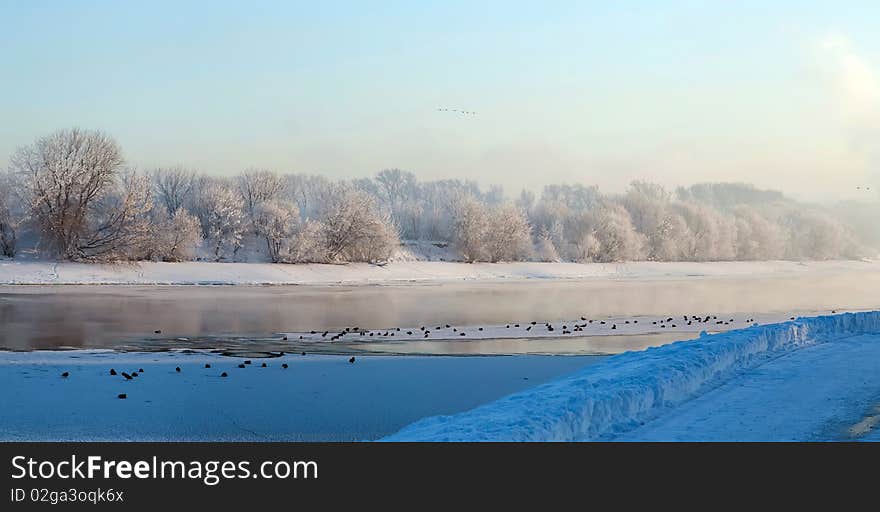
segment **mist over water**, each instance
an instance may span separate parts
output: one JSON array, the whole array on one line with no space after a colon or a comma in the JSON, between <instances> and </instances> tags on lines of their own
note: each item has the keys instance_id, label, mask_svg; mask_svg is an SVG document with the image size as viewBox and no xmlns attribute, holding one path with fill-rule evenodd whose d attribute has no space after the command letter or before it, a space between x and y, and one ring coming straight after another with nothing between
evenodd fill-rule
<instances>
[{"instance_id":1,"label":"mist over water","mask_svg":"<svg viewBox=\"0 0 880 512\"><path fill-rule=\"evenodd\" d=\"M547 281L343 287L130 287L126 286L0 287L0 347L15 350L46 349L66 347L116 347L135 340L161 337L153 332L160 329L162 338L228 335L267 336L275 332L333 329L357 326L368 329L447 323L455 325L503 324L509 322L569 320L586 314L591 317L653 315L661 316L721 314L778 313L782 315L824 314L832 310L880 308L880 272L864 270L772 277L700 277L681 279L593 279L574 281Z\"/></svg>"}]
</instances>

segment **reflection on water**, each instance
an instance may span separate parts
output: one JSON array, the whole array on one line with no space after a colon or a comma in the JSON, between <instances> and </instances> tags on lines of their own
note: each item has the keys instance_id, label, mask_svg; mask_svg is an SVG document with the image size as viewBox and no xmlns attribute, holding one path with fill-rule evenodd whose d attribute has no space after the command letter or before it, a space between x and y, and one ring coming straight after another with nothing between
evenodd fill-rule
<instances>
[{"instance_id":1,"label":"reflection on water","mask_svg":"<svg viewBox=\"0 0 880 512\"><path fill-rule=\"evenodd\" d=\"M0 287L0 347L15 350L69 347L115 347L145 339L228 335L268 337L272 332L336 329L354 325L375 329L397 326L443 323L462 325L497 324L532 320L549 321L588 316L712 314L784 313L807 314L835 309L872 309L880 306L880 271L843 271L835 273L778 277L699 278L670 280L596 279L577 281L550 281L342 287L188 287L68 286ZM607 343L635 347L652 341L614 336L607 340L521 340L450 342L438 347L425 342L412 343L398 350L419 351L432 346L431 352L506 353L535 348L536 344L570 344L571 353L619 352L608 348Z\"/></svg>"}]
</instances>

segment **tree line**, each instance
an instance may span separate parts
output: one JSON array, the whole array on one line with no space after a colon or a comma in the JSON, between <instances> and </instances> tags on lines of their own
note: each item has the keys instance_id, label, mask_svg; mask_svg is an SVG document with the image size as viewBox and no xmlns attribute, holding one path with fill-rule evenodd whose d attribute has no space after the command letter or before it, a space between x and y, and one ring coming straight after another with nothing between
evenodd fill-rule
<instances>
[{"instance_id":1,"label":"tree line","mask_svg":"<svg viewBox=\"0 0 880 512\"><path fill-rule=\"evenodd\" d=\"M867 251L852 228L824 208L798 203L777 192L738 183L706 183L671 191L653 183L633 182L624 194L604 194L594 185L547 185L539 195L525 189L515 200L506 198L500 185L482 189L476 182L457 180L419 181L413 173L395 169L383 170L370 179L332 180L320 175L282 174L252 168L232 177L211 176L182 168L167 168L141 173L126 166L120 146L110 137L99 132L76 129L55 132L17 150L0 179L0 255L13 258L25 247L43 257L75 261L187 261L192 260L237 261L245 251L258 247L265 260L282 263L385 262L392 258L404 240L452 246L461 261L551 261L606 262L643 260L666 261L701 261L858 258Z\"/></svg>"}]
</instances>

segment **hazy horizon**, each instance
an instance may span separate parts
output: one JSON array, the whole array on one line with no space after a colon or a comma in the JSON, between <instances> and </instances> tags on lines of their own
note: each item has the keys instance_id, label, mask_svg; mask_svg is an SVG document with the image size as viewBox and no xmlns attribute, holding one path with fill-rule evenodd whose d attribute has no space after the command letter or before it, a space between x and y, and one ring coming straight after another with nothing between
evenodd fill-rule
<instances>
[{"instance_id":1,"label":"hazy horizon","mask_svg":"<svg viewBox=\"0 0 880 512\"><path fill-rule=\"evenodd\" d=\"M497 2L426 5L394 1L371 7L355 3L250 2L119 4L107 1L53 2L0 0L0 41L7 50L0 57L7 79L0 82L0 166L5 167L15 148L56 130L77 126L106 132L120 143L129 164L141 169L175 166L229 176L250 167L349 178L372 175L384 168L402 168L424 180L456 178L503 184L508 195L556 182L595 184L608 193L620 191L632 180L647 180L672 187L700 182L746 182L808 200L848 199L877 200L878 152L873 143L880 132L880 37L872 24L880 10L874 3L750 2L711 5L641 2L626 7L598 2L545 3ZM475 115L460 115L440 108L476 111Z\"/></svg>"}]
</instances>

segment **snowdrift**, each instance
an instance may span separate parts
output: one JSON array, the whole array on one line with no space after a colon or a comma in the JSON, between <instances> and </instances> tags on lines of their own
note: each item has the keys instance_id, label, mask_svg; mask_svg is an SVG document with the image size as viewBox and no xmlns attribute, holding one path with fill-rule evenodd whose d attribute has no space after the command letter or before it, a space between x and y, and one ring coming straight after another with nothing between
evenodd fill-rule
<instances>
[{"instance_id":1,"label":"snowdrift","mask_svg":"<svg viewBox=\"0 0 880 512\"><path fill-rule=\"evenodd\" d=\"M638 352L624 353L571 375L501 399L461 414L425 418L384 439L384 441L571 441L604 439L637 426L659 414L662 410L687 400L738 372L794 349L817 343L829 342L852 335L880 333L880 311L796 319L789 322L754 327L713 335L703 335L697 340L675 343Z\"/></svg>"}]
</instances>

